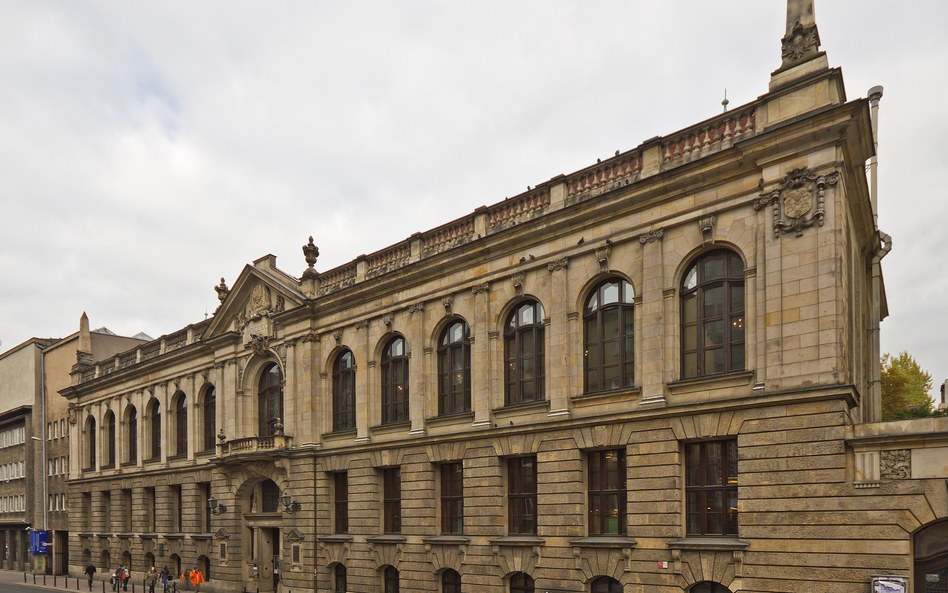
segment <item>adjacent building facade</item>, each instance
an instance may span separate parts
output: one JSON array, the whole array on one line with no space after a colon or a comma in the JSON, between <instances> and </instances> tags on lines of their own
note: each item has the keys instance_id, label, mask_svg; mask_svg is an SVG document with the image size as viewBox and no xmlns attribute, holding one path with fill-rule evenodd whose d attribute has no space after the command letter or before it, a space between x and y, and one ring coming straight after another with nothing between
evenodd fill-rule
<instances>
[{"instance_id":1,"label":"adjacent building facade","mask_svg":"<svg viewBox=\"0 0 948 593\"><path fill-rule=\"evenodd\" d=\"M948 581L948 468L942 467L948 426L879 422L877 326L885 312L879 261L891 244L877 226L865 165L875 153L869 100L847 100L840 72L819 51L812 2L790 0L782 66L758 100L574 173L555 177L524 193L332 270L316 272L318 250L312 240L302 248L307 264L298 278L277 268L275 256L265 256L244 269L232 288L219 284L220 307L212 318L104 360L79 362L64 393L70 403L70 564L76 574L91 560L105 574L122 562L137 572L166 564L175 572L200 567L212 591L415 591L696 593L786 591L867 593L875 576L931 593Z\"/></svg>"}]
</instances>

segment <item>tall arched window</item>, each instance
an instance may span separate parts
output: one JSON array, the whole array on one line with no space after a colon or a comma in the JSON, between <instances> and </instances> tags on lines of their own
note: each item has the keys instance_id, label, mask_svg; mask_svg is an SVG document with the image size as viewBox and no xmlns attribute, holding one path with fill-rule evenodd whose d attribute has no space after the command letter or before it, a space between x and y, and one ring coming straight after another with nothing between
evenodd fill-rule
<instances>
[{"instance_id":1,"label":"tall arched window","mask_svg":"<svg viewBox=\"0 0 948 593\"><path fill-rule=\"evenodd\" d=\"M216 388L212 385L206 389L204 396L203 409L203 451L210 451L215 449L216 427Z\"/></svg>"},{"instance_id":2,"label":"tall arched window","mask_svg":"<svg viewBox=\"0 0 948 593\"><path fill-rule=\"evenodd\" d=\"M614 578L603 576L594 580L591 585L591 593L623 593L623 587L621 583Z\"/></svg>"},{"instance_id":3,"label":"tall arched window","mask_svg":"<svg viewBox=\"0 0 948 593\"><path fill-rule=\"evenodd\" d=\"M187 398L184 393L179 393L175 401L175 433L176 439L175 454L179 456L187 455L188 443L188 421Z\"/></svg>"},{"instance_id":4,"label":"tall arched window","mask_svg":"<svg viewBox=\"0 0 948 593\"><path fill-rule=\"evenodd\" d=\"M89 417L86 424L86 433L87 441L85 469L94 469L96 465L96 423L94 418Z\"/></svg>"},{"instance_id":5,"label":"tall arched window","mask_svg":"<svg viewBox=\"0 0 948 593\"><path fill-rule=\"evenodd\" d=\"M525 573L520 572L511 576L509 586L510 584L510 593L534 593L535 590L534 579Z\"/></svg>"},{"instance_id":6,"label":"tall arched window","mask_svg":"<svg viewBox=\"0 0 948 593\"><path fill-rule=\"evenodd\" d=\"M634 293L631 283L621 279L610 279L598 285L587 299L584 309L584 351L585 393L593 393L630 387L634 386L634 310L633 305Z\"/></svg>"},{"instance_id":7,"label":"tall arched window","mask_svg":"<svg viewBox=\"0 0 948 593\"><path fill-rule=\"evenodd\" d=\"M107 412L104 421L106 435L105 436L107 441L105 465L109 467L114 466L116 459L116 424L114 412Z\"/></svg>"},{"instance_id":8,"label":"tall arched window","mask_svg":"<svg viewBox=\"0 0 948 593\"><path fill-rule=\"evenodd\" d=\"M261 486L262 512L267 513L275 513L279 512L280 489L276 483L268 479L263 482Z\"/></svg>"},{"instance_id":9,"label":"tall arched window","mask_svg":"<svg viewBox=\"0 0 948 593\"><path fill-rule=\"evenodd\" d=\"M383 352L381 362L382 402L381 424L395 423L408 420L409 380L409 362L407 350L407 344L404 338L399 336L391 339L386 346Z\"/></svg>"},{"instance_id":10,"label":"tall arched window","mask_svg":"<svg viewBox=\"0 0 948 593\"><path fill-rule=\"evenodd\" d=\"M542 306L537 301L530 301L521 304L512 311L507 321L504 335L505 339L505 402L507 406L544 400L544 389L545 347L544 314Z\"/></svg>"},{"instance_id":11,"label":"tall arched window","mask_svg":"<svg viewBox=\"0 0 948 593\"><path fill-rule=\"evenodd\" d=\"M355 429L355 368L353 355L350 350L346 350L336 357L333 367L333 431L340 431Z\"/></svg>"},{"instance_id":12,"label":"tall arched window","mask_svg":"<svg viewBox=\"0 0 948 593\"><path fill-rule=\"evenodd\" d=\"M263 368L258 385L258 402L259 436L269 436L274 434L278 421L282 423L283 413L283 378L280 369L276 363L269 363Z\"/></svg>"},{"instance_id":13,"label":"tall arched window","mask_svg":"<svg viewBox=\"0 0 948 593\"><path fill-rule=\"evenodd\" d=\"M442 573L441 582L442 584L441 593L461 593L461 577L459 573L451 569L447 569Z\"/></svg>"},{"instance_id":14,"label":"tall arched window","mask_svg":"<svg viewBox=\"0 0 948 593\"><path fill-rule=\"evenodd\" d=\"M333 571L334 578L333 589L333 593L347 593L347 571L345 566L341 564L336 564Z\"/></svg>"},{"instance_id":15,"label":"tall arched window","mask_svg":"<svg viewBox=\"0 0 948 593\"><path fill-rule=\"evenodd\" d=\"M948 520L931 524L917 532L914 536L914 555L915 591L921 593L932 593L948 591Z\"/></svg>"},{"instance_id":16,"label":"tall arched window","mask_svg":"<svg viewBox=\"0 0 948 593\"><path fill-rule=\"evenodd\" d=\"M702 255L691 264L684 274L681 289L681 351L682 379L745 370L745 306L743 262L737 254L728 250L715 250Z\"/></svg>"},{"instance_id":17,"label":"tall arched window","mask_svg":"<svg viewBox=\"0 0 948 593\"><path fill-rule=\"evenodd\" d=\"M447 415L471 411L471 379L470 332L467 323L462 320L458 320L450 323L443 331L439 342L438 355L439 399L439 415Z\"/></svg>"},{"instance_id":18,"label":"tall arched window","mask_svg":"<svg viewBox=\"0 0 948 593\"><path fill-rule=\"evenodd\" d=\"M157 400L152 400L149 408L150 440L151 449L150 452L150 459L159 459L161 456L161 418L160 405Z\"/></svg>"},{"instance_id":19,"label":"tall arched window","mask_svg":"<svg viewBox=\"0 0 948 593\"><path fill-rule=\"evenodd\" d=\"M126 442L128 443L127 448L128 455L126 460L130 464L136 464L138 456L138 420L137 411L134 406L130 406L127 415L127 437Z\"/></svg>"},{"instance_id":20,"label":"tall arched window","mask_svg":"<svg viewBox=\"0 0 948 593\"><path fill-rule=\"evenodd\" d=\"M387 566L384 572L384 593L399 593L399 574L398 570L391 566Z\"/></svg>"}]
</instances>

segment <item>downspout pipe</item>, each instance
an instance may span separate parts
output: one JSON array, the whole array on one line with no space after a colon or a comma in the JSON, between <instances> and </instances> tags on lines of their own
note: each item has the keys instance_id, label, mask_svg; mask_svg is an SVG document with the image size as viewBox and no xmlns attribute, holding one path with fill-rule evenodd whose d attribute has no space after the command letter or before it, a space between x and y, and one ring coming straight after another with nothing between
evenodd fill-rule
<instances>
[{"instance_id":1,"label":"downspout pipe","mask_svg":"<svg viewBox=\"0 0 948 593\"><path fill-rule=\"evenodd\" d=\"M43 491L43 497L41 503L43 510L43 531L47 531L48 496L47 487L47 481L48 477L46 443L47 439L46 426L46 397L45 374L45 347L40 346L40 368L41 414L42 461Z\"/></svg>"},{"instance_id":2,"label":"downspout pipe","mask_svg":"<svg viewBox=\"0 0 948 593\"><path fill-rule=\"evenodd\" d=\"M870 195L875 241L870 264L871 284L871 322L869 331L870 353L871 358L869 362L870 375L868 400L863 413L863 421L868 422L877 422L882 420L881 383L881 343L880 326L882 318L882 296L881 261L892 249L892 238L878 228L878 118L879 104L883 94L883 86L874 86L869 92L874 152L869 163L870 185Z\"/></svg>"}]
</instances>

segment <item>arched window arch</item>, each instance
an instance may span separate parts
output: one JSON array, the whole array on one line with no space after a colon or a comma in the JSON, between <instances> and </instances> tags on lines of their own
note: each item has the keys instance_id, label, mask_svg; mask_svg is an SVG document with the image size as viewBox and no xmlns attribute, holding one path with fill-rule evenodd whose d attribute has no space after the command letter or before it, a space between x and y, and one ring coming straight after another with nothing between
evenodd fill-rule
<instances>
[{"instance_id":1,"label":"arched window arch","mask_svg":"<svg viewBox=\"0 0 948 593\"><path fill-rule=\"evenodd\" d=\"M335 564L333 571L334 580L333 585L333 593L347 593L347 570L345 566L341 564Z\"/></svg>"},{"instance_id":2,"label":"arched window arch","mask_svg":"<svg viewBox=\"0 0 948 593\"><path fill-rule=\"evenodd\" d=\"M200 555L197 560L198 567L202 572L205 581L211 580L211 566L210 559L204 555Z\"/></svg>"},{"instance_id":3,"label":"arched window arch","mask_svg":"<svg viewBox=\"0 0 948 593\"><path fill-rule=\"evenodd\" d=\"M623 593L623 587L621 583L614 578L603 576L594 580L591 585L591 593Z\"/></svg>"},{"instance_id":4,"label":"arched window arch","mask_svg":"<svg viewBox=\"0 0 948 593\"><path fill-rule=\"evenodd\" d=\"M702 254L686 269L681 287L681 376L686 379L703 376L745 370L745 302L743 262L737 254L729 250L719 249Z\"/></svg>"},{"instance_id":5,"label":"arched window arch","mask_svg":"<svg viewBox=\"0 0 948 593\"><path fill-rule=\"evenodd\" d=\"M340 431L355 429L355 370L354 357L351 351L345 350L337 356L333 366L333 431Z\"/></svg>"},{"instance_id":6,"label":"arched window arch","mask_svg":"<svg viewBox=\"0 0 948 593\"><path fill-rule=\"evenodd\" d=\"M177 554L172 554L169 558L171 562L172 578L177 578L177 576L181 574L182 570L181 557Z\"/></svg>"},{"instance_id":7,"label":"arched window arch","mask_svg":"<svg viewBox=\"0 0 948 593\"><path fill-rule=\"evenodd\" d=\"M126 421L127 431L126 439L127 445L127 456L126 461L130 464L136 464L138 456L138 420L137 409L133 406L129 406L127 413L127 423Z\"/></svg>"},{"instance_id":8,"label":"arched window arch","mask_svg":"<svg viewBox=\"0 0 948 593\"><path fill-rule=\"evenodd\" d=\"M915 591L922 593L948 590L948 521L941 521L927 526L917 532L914 536L914 574L916 586Z\"/></svg>"},{"instance_id":9,"label":"arched window arch","mask_svg":"<svg viewBox=\"0 0 948 593\"><path fill-rule=\"evenodd\" d=\"M175 440L175 455L179 456L183 456L187 455L188 443L188 419L187 396L183 393L179 392L174 400Z\"/></svg>"},{"instance_id":10,"label":"arched window arch","mask_svg":"<svg viewBox=\"0 0 948 593\"><path fill-rule=\"evenodd\" d=\"M439 415L447 415L471 411L471 376L470 331L467 323L461 319L450 322L440 336L438 352L439 402Z\"/></svg>"},{"instance_id":11,"label":"arched window arch","mask_svg":"<svg viewBox=\"0 0 948 593\"><path fill-rule=\"evenodd\" d=\"M262 482L261 487L262 513L276 513L280 511L279 507L280 491L279 486L271 480L268 479Z\"/></svg>"},{"instance_id":12,"label":"arched window arch","mask_svg":"<svg viewBox=\"0 0 948 593\"><path fill-rule=\"evenodd\" d=\"M215 441L217 428L216 425L216 391L215 386L211 385L206 388L202 407L203 413L203 451L211 451L215 449Z\"/></svg>"},{"instance_id":13,"label":"arched window arch","mask_svg":"<svg viewBox=\"0 0 948 593\"><path fill-rule=\"evenodd\" d=\"M388 424L408 420L409 382L409 363L406 340L400 336L395 336L386 345L381 358L382 411L381 416L381 424Z\"/></svg>"},{"instance_id":14,"label":"arched window arch","mask_svg":"<svg viewBox=\"0 0 948 593\"><path fill-rule=\"evenodd\" d=\"M537 301L527 301L516 307L507 318L504 335L505 341L505 402L507 406L538 401L542 401L544 397L545 340L544 313L542 306Z\"/></svg>"},{"instance_id":15,"label":"arched window arch","mask_svg":"<svg viewBox=\"0 0 948 593\"><path fill-rule=\"evenodd\" d=\"M695 585L691 588L689 593L731 593L731 591L726 587L718 583L712 582L703 582Z\"/></svg>"},{"instance_id":16,"label":"arched window arch","mask_svg":"<svg viewBox=\"0 0 948 593\"><path fill-rule=\"evenodd\" d=\"M111 565L111 560L110 551L104 548L100 553L100 566L105 573L105 574L109 574L115 569Z\"/></svg>"},{"instance_id":17,"label":"arched window arch","mask_svg":"<svg viewBox=\"0 0 948 593\"><path fill-rule=\"evenodd\" d=\"M149 412L148 416L149 420L150 436L150 460L160 459L161 455L161 418L160 403L156 400L152 400L149 406Z\"/></svg>"},{"instance_id":18,"label":"arched window arch","mask_svg":"<svg viewBox=\"0 0 948 593\"><path fill-rule=\"evenodd\" d=\"M441 593L461 593L461 578L460 574L452 569L446 569L441 576Z\"/></svg>"},{"instance_id":19,"label":"arched window arch","mask_svg":"<svg viewBox=\"0 0 948 593\"><path fill-rule=\"evenodd\" d=\"M85 453L85 469L90 470L95 469L96 463L96 422L94 418L90 416L87 420L86 425L86 437L87 445Z\"/></svg>"},{"instance_id":20,"label":"arched window arch","mask_svg":"<svg viewBox=\"0 0 948 593\"><path fill-rule=\"evenodd\" d=\"M116 422L114 412L108 411L105 416L104 421L106 444L105 466L110 467L114 466L116 459Z\"/></svg>"},{"instance_id":21,"label":"arched window arch","mask_svg":"<svg viewBox=\"0 0 948 593\"><path fill-rule=\"evenodd\" d=\"M535 593L535 588L534 579L525 573L519 572L511 576L509 584L509 589L510 593Z\"/></svg>"},{"instance_id":22,"label":"arched window arch","mask_svg":"<svg viewBox=\"0 0 948 593\"><path fill-rule=\"evenodd\" d=\"M155 566L155 558L153 553L149 552L144 554L144 569L147 570Z\"/></svg>"},{"instance_id":23,"label":"arched window arch","mask_svg":"<svg viewBox=\"0 0 948 593\"><path fill-rule=\"evenodd\" d=\"M392 566L387 566L384 571L384 593L399 593L399 573L397 569Z\"/></svg>"},{"instance_id":24,"label":"arched window arch","mask_svg":"<svg viewBox=\"0 0 948 593\"><path fill-rule=\"evenodd\" d=\"M631 284L623 279L613 278L600 283L588 296L584 308L584 389L587 394L625 388L634 386L634 292Z\"/></svg>"},{"instance_id":25,"label":"arched window arch","mask_svg":"<svg viewBox=\"0 0 948 593\"><path fill-rule=\"evenodd\" d=\"M282 423L283 413L283 376L277 364L271 362L263 367L258 384L258 402L259 436L269 436L275 434L277 424Z\"/></svg>"}]
</instances>

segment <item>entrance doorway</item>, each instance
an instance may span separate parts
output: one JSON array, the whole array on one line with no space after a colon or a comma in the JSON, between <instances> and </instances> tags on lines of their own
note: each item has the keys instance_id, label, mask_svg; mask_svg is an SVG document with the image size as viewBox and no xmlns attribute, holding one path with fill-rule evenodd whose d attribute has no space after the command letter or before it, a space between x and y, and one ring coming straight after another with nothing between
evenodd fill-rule
<instances>
[{"instance_id":1,"label":"entrance doorway","mask_svg":"<svg viewBox=\"0 0 948 593\"><path fill-rule=\"evenodd\" d=\"M271 527L261 527L254 529L257 541L255 546L258 552L259 580L261 591L278 591L281 571L280 550L280 529Z\"/></svg>"},{"instance_id":2,"label":"entrance doorway","mask_svg":"<svg viewBox=\"0 0 948 593\"><path fill-rule=\"evenodd\" d=\"M914 593L948 593L948 521L943 521L925 527L914 535L914 559L915 563L914 588Z\"/></svg>"}]
</instances>

